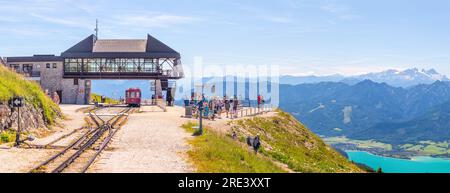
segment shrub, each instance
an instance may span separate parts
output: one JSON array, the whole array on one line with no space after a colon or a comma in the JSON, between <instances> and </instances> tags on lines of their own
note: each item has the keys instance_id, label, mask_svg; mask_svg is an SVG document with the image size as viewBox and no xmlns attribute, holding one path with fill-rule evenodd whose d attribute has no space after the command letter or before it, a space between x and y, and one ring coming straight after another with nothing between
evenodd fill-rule
<instances>
[{"instance_id":1,"label":"shrub","mask_svg":"<svg viewBox=\"0 0 450 193\"><path fill-rule=\"evenodd\" d=\"M7 143L15 141L15 134L17 134L13 131L11 130L7 130L5 131L1 131L0 134L0 144L3 143Z\"/></svg>"}]
</instances>

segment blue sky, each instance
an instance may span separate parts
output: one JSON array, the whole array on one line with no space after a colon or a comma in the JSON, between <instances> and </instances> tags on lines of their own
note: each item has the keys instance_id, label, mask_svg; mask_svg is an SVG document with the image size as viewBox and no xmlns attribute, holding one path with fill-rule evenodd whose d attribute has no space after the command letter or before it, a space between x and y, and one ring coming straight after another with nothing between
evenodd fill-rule
<instances>
[{"instance_id":1,"label":"blue sky","mask_svg":"<svg viewBox=\"0 0 450 193\"><path fill-rule=\"evenodd\" d=\"M181 53L184 65L192 65L194 56L202 56L205 64L235 65L248 64L279 65L282 74L356 74L393 68L400 69L415 67L422 68L434 68L450 77L450 1L445 0L299 0L166 0L92 1L88 0L0 0L0 56L17 56L37 54L58 54L92 33L97 17L100 22L100 38L135 38L144 39L149 32Z\"/></svg>"}]
</instances>

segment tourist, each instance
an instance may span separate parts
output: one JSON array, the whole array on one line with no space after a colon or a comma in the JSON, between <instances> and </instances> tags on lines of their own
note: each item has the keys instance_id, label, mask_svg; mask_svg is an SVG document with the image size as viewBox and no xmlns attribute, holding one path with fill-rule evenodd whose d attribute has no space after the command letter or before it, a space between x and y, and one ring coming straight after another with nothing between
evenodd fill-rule
<instances>
[{"instance_id":1,"label":"tourist","mask_svg":"<svg viewBox=\"0 0 450 193\"><path fill-rule=\"evenodd\" d=\"M259 110L261 103L261 95L258 94L257 99L257 106Z\"/></svg>"},{"instance_id":2,"label":"tourist","mask_svg":"<svg viewBox=\"0 0 450 193\"><path fill-rule=\"evenodd\" d=\"M203 116L207 118L209 117L209 110L210 110L209 106L207 102L205 102L204 105L204 112Z\"/></svg>"},{"instance_id":3,"label":"tourist","mask_svg":"<svg viewBox=\"0 0 450 193\"><path fill-rule=\"evenodd\" d=\"M234 110L234 100L232 99L229 100L230 106L230 111L229 109L230 118L233 119L234 118L234 114L232 113L234 113L233 108Z\"/></svg>"},{"instance_id":4,"label":"tourist","mask_svg":"<svg viewBox=\"0 0 450 193\"><path fill-rule=\"evenodd\" d=\"M224 105L222 100L217 100L217 104L218 102L217 106L217 110L218 118L220 119L223 117L221 117L223 106Z\"/></svg>"},{"instance_id":5,"label":"tourist","mask_svg":"<svg viewBox=\"0 0 450 193\"><path fill-rule=\"evenodd\" d=\"M233 107L233 113L236 118L238 117L237 113L237 109L239 104L239 102L236 96L234 96Z\"/></svg>"},{"instance_id":6,"label":"tourist","mask_svg":"<svg viewBox=\"0 0 450 193\"><path fill-rule=\"evenodd\" d=\"M256 136L253 141L253 146L255 153L256 155L260 147L261 143L260 144L260 139L259 135L256 135Z\"/></svg>"},{"instance_id":7,"label":"tourist","mask_svg":"<svg viewBox=\"0 0 450 193\"><path fill-rule=\"evenodd\" d=\"M59 105L60 103L60 99L58 94L56 93L58 92L54 92L52 98L52 99L54 103Z\"/></svg>"},{"instance_id":8,"label":"tourist","mask_svg":"<svg viewBox=\"0 0 450 193\"><path fill-rule=\"evenodd\" d=\"M224 100L225 104L226 118L230 117L229 116L231 101L227 99Z\"/></svg>"},{"instance_id":9,"label":"tourist","mask_svg":"<svg viewBox=\"0 0 450 193\"><path fill-rule=\"evenodd\" d=\"M235 140L237 140L237 134L234 130L232 134L232 139Z\"/></svg>"}]
</instances>

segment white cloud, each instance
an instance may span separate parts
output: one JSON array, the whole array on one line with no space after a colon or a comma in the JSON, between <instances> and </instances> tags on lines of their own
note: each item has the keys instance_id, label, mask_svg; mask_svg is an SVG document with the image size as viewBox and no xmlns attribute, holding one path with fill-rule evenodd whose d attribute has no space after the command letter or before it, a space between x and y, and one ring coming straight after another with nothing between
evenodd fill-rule
<instances>
[{"instance_id":1,"label":"white cloud","mask_svg":"<svg viewBox=\"0 0 450 193\"><path fill-rule=\"evenodd\" d=\"M327 4L325 4L320 7L321 10L331 13L338 13L347 12L349 9L349 7L344 5L340 5L329 3Z\"/></svg>"},{"instance_id":2,"label":"white cloud","mask_svg":"<svg viewBox=\"0 0 450 193\"><path fill-rule=\"evenodd\" d=\"M162 28L169 27L177 25L190 23L198 21L201 19L187 16L174 15L166 14L153 14L151 15L126 15L118 16L114 17L115 22L116 22L121 25L133 26L140 27L160 27Z\"/></svg>"},{"instance_id":3,"label":"white cloud","mask_svg":"<svg viewBox=\"0 0 450 193\"><path fill-rule=\"evenodd\" d=\"M333 15L337 17L337 19L349 21L356 20L361 18L361 16L351 13L351 8L348 6L344 5L340 5L332 3L327 3L329 4L325 4L320 7L321 10Z\"/></svg>"},{"instance_id":4,"label":"white cloud","mask_svg":"<svg viewBox=\"0 0 450 193\"><path fill-rule=\"evenodd\" d=\"M271 22L285 24L291 23L294 22L290 19L285 17L277 17L273 16L275 17L267 17L266 19Z\"/></svg>"},{"instance_id":5,"label":"white cloud","mask_svg":"<svg viewBox=\"0 0 450 193\"><path fill-rule=\"evenodd\" d=\"M42 21L59 25L62 25L70 27L76 27L81 28L90 29L93 27L85 24L88 23L85 19L79 18L65 18L48 16L40 14L34 13L30 13L29 15L38 19Z\"/></svg>"}]
</instances>

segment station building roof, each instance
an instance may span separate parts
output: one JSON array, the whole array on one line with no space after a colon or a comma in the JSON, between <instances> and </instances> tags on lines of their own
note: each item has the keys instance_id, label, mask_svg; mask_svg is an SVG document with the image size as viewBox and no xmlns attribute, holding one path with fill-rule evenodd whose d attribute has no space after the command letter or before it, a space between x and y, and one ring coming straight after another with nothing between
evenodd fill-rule
<instances>
[{"instance_id":1,"label":"station building roof","mask_svg":"<svg viewBox=\"0 0 450 193\"><path fill-rule=\"evenodd\" d=\"M59 56L51 55L33 55L35 56L31 56L13 57L8 57L6 58L6 62L10 63L19 62L48 62L63 61L63 58Z\"/></svg>"},{"instance_id":2,"label":"station building roof","mask_svg":"<svg viewBox=\"0 0 450 193\"><path fill-rule=\"evenodd\" d=\"M147 35L147 39L99 39L94 35L90 35L90 36L81 41L61 54L61 57L66 58L173 58L180 59L180 54L162 42L150 35Z\"/></svg>"}]
</instances>

